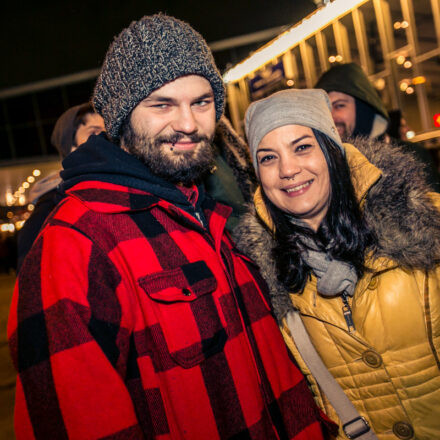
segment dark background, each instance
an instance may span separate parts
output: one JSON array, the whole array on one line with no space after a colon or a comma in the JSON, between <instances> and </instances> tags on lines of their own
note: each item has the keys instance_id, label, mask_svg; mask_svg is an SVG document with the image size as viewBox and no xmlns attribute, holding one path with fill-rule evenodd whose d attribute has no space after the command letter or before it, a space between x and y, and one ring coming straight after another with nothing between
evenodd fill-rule
<instances>
[{"instance_id":1,"label":"dark background","mask_svg":"<svg viewBox=\"0 0 440 440\"><path fill-rule=\"evenodd\" d=\"M143 16L161 11L187 21L204 36L209 43L278 26L295 24L315 9L315 4L310 0L224 0L220 2L205 0L161 0L125 0L57 1L25 2L17 0L2 1L0 13L0 51L1 57L0 80L0 90L15 86L57 77L86 70L98 68L102 62L106 50L113 37L131 22ZM245 47L215 54L220 69L224 70L228 63L236 63L246 56L250 50L262 45L262 42L254 48Z\"/></svg>"}]
</instances>

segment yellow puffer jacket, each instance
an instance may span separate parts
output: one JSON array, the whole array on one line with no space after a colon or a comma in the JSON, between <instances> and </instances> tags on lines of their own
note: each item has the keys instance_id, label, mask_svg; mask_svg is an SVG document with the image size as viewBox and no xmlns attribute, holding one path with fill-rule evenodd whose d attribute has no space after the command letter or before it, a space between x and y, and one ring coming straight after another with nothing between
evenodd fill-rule
<instances>
[{"instance_id":1,"label":"yellow puffer jacket","mask_svg":"<svg viewBox=\"0 0 440 440\"><path fill-rule=\"evenodd\" d=\"M406 160L405 156L392 160L381 156L385 153L364 141L363 148L376 162L385 167L382 171L351 145L345 145L355 190L369 225L377 233L380 249L366 259L366 265L370 270L359 280L353 297L350 301L355 330L350 332L343 314L343 303L341 297L330 298L319 295L316 288L316 280L313 276L301 294L284 294L284 299L280 297L280 290L273 262L269 263L274 242L271 234L272 224L258 190L254 198L257 214L267 227L257 221L255 212L244 219L235 235L239 248L256 261L271 290L272 300L286 342L309 382L319 404L333 420L338 420L336 413L320 390L297 350L285 322L285 315L292 306L299 310L306 328L314 345L326 366L358 410L368 421L380 440L410 439L427 440L440 439L440 266L434 262L440 260L440 195L435 193L427 194L423 185L418 183L417 166L410 161L409 170L400 169L399 160ZM347 439L340 428L338 439ZM406 188L405 181L412 180ZM286 297L291 298L287 306Z\"/></svg>"}]
</instances>

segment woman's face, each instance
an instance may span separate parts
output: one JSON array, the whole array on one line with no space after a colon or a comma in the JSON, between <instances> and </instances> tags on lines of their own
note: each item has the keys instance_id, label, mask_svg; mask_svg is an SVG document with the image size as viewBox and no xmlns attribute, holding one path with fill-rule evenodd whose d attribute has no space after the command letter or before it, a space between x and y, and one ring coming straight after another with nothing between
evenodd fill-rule
<instances>
[{"instance_id":1,"label":"woman's face","mask_svg":"<svg viewBox=\"0 0 440 440\"><path fill-rule=\"evenodd\" d=\"M258 168L262 187L266 195L273 204L283 211L291 214L307 223L315 232L327 213L331 192L328 166L323 153L315 137L311 128L297 125L287 125L273 130L264 136L257 150L257 156Z\"/></svg>"}]
</instances>

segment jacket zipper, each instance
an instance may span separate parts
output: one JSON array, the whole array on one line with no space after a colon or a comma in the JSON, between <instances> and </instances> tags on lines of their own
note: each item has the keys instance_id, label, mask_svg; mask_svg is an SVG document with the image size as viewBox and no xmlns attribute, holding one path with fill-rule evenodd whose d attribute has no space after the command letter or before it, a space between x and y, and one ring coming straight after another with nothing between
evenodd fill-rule
<instances>
[{"instance_id":1,"label":"jacket zipper","mask_svg":"<svg viewBox=\"0 0 440 440\"><path fill-rule=\"evenodd\" d=\"M343 304L342 310L348 329L349 332L351 333L355 331L355 328L352 315L352 311L348 301L347 295L344 291L341 296Z\"/></svg>"}]
</instances>

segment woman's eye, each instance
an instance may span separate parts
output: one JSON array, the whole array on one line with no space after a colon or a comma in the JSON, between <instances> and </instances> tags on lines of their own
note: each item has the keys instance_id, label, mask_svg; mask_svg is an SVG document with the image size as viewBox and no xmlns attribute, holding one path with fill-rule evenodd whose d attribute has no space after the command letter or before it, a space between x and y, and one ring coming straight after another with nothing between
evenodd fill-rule
<instances>
[{"instance_id":1,"label":"woman's eye","mask_svg":"<svg viewBox=\"0 0 440 440\"><path fill-rule=\"evenodd\" d=\"M260 164L264 163L267 163L271 161L274 157L273 155L264 155L266 156L262 156L259 158L259 162Z\"/></svg>"},{"instance_id":2,"label":"woman's eye","mask_svg":"<svg viewBox=\"0 0 440 440\"><path fill-rule=\"evenodd\" d=\"M296 147L295 151L298 152L303 152L307 150L313 146L310 144L302 144L304 145L300 145Z\"/></svg>"}]
</instances>

